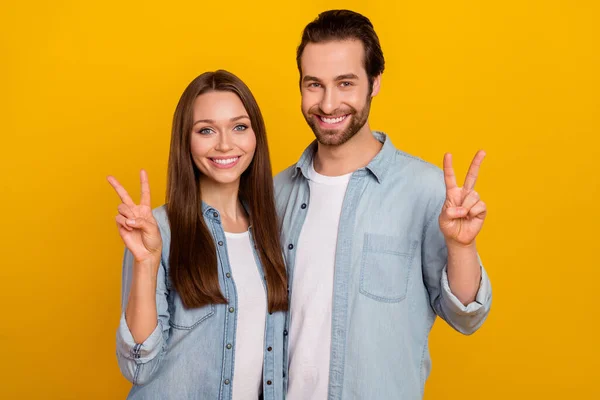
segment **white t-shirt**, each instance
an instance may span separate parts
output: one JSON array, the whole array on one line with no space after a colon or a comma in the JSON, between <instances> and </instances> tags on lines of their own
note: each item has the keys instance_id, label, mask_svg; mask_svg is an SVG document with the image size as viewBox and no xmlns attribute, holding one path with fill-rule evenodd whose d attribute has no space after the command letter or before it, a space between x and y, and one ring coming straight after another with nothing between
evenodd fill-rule
<instances>
[{"instance_id":1,"label":"white t-shirt","mask_svg":"<svg viewBox=\"0 0 600 400\"><path fill-rule=\"evenodd\" d=\"M233 233L225 232L229 259L238 297L235 351L234 374L232 390L233 400L257 399L262 391L262 376L264 352L264 336L267 307L265 288L256 263L248 232L240 233Z\"/></svg>"},{"instance_id":2,"label":"white t-shirt","mask_svg":"<svg viewBox=\"0 0 600 400\"><path fill-rule=\"evenodd\" d=\"M345 193L351 174L333 177L324 176L317 173L311 164L308 173L310 192L310 201L305 221L298 240L292 287L291 299L289 345L289 366L288 399L293 400L318 400L327 399L330 359L332 302L335 256L339 221Z\"/></svg>"}]
</instances>

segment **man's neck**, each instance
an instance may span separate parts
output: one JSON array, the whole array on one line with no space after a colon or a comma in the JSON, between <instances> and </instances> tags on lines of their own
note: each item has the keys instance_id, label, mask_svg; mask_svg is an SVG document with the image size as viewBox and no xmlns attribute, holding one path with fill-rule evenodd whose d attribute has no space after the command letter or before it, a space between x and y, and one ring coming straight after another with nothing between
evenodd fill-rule
<instances>
[{"instance_id":1,"label":"man's neck","mask_svg":"<svg viewBox=\"0 0 600 400\"><path fill-rule=\"evenodd\" d=\"M348 174L366 166L378 154L382 147L382 143L377 140L372 133L367 122L360 131L344 144L337 146L329 146L318 143L318 148L314 158L314 167L316 172L322 175L329 176L338 176Z\"/></svg>"}]
</instances>

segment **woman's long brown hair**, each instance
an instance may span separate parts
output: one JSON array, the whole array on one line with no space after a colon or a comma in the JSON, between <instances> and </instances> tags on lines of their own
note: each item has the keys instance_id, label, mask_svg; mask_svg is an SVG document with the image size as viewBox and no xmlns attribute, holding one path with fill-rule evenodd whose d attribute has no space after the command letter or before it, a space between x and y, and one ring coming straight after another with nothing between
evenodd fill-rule
<instances>
[{"instance_id":1,"label":"woman's long brown hair","mask_svg":"<svg viewBox=\"0 0 600 400\"><path fill-rule=\"evenodd\" d=\"M223 70L201 74L191 82L182 94L174 114L168 169L167 196L167 212L171 233L171 241L169 261L171 281L187 308L227 302L220 289L218 275L218 263L215 243L202 215L202 202L199 181L201 173L192 159L190 146L193 122L193 107L195 99L202 94L214 91L225 91L234 93L239 97L248 113L256 139L256 148L253 160L241 177L239 195L241 200L247 205L256 248L265 271L269 312L286 310L288 305L286 271L281 251L274 198L273 181L264 121L256 100L249 89L237 76Z\"/></svg>"}]
</instances>

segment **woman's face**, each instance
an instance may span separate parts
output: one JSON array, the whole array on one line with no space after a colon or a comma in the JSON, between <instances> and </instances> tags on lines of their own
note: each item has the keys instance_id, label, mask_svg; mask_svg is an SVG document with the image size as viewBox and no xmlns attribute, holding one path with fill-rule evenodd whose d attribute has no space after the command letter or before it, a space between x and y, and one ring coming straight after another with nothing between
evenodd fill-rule
<instances>
[{"instance_id":1,"label":"woman's face","mask_svg":"<svg viewBox=\"0 0 600 400\"><path fill-rule=\"evenodd\" d=\"M206 179L222 184L239 183L241 174L247 169L253 158L256 147L256 137L251 126L249 116L238 96L234 93L225 91L213 91L198 96L194 102L193 115L193 124L191 136L191 154L195 164Z\"/></svg>"}]
</instances>

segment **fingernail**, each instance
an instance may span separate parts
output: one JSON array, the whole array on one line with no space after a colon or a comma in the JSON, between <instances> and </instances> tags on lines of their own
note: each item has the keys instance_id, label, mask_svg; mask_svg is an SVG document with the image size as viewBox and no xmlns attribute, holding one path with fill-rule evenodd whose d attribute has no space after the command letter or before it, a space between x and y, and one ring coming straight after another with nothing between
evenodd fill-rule
<instances>
[{"instance_id":1,"label":"fingernail","mask_svg":"<svg viewBox=\"0 0 600 400\"><path fill-rule=\"evenodd\" d=\"M127 224L131 225L135 225L135 220L129 219L125 222L127 222Z\"/></svg>"}]
</instances>

